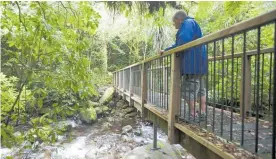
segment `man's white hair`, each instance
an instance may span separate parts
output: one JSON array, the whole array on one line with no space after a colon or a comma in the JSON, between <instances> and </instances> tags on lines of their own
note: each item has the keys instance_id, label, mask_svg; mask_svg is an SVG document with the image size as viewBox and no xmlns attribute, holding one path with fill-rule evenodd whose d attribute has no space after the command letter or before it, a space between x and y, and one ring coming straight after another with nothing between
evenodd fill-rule
<instances>
[{"instance_id":1,"label":"man's white hair","mask_svg":"<svg viewBox=\"0 0 276 159\"><path fill-rule=\"evenodd\" d=\"M173 17L173 20L178 19L184 19L188 16L187 15L184 11L178 11L178 13L177 11Z\"/></svg>"}]
</instances>

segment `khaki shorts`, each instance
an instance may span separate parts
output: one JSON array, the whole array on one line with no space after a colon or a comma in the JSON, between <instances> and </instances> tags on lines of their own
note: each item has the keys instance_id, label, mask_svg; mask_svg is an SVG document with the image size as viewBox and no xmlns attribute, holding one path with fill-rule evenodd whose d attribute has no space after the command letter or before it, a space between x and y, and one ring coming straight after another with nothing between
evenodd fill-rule
<instances>
[{"instance_id":1,"label":"khaki shorts","mask_svg":"<svg viewBox=\"0 0 276 159\"><path fill-rule=\"evenodd\" d=\"M182 98L183 98L187 101L193 101L197 100L197 97L206 96L205 82L205 77L202 75L183 75L182 88Z\"/></svg>"}]
</instances>

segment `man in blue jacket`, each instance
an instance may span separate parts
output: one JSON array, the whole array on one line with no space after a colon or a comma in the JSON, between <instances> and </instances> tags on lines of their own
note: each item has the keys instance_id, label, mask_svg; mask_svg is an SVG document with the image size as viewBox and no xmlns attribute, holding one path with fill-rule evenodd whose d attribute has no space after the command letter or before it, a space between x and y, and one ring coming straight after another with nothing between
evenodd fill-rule
<instances>
[{"instance_id":1,"label":"man in blue jacket","mask_svg":"<svg viewBox=\"0 0 276 159\"><path fill-rule=\"evenodd\" d=\"M191 117L198 117L199 114L194 111L194 105L196 101L201 102L201 119L203 120L205 119L206 97L206 91L204 87L203 83L205 83L202 77L207 73L207 56L206 49L204 45L200 45L184 50L181 53L181 74L183 78L182 89L182 96L188 104L190 108ZM186 13L182 11L178 11L173 18L174 26L178 31L176 35L176 42L172 46L167 48L163 51L164 50L160 51L161 54L165 51L169 50L197 39L202 37L202 33L200 28L196 21L192 18L186 15Z\"/></svg>"}]
</instances>

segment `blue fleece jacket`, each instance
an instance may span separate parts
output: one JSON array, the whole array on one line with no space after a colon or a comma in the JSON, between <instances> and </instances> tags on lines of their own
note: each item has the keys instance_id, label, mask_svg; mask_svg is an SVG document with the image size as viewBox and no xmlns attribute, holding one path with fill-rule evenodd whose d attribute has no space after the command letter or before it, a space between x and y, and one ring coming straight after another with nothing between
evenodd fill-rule
<instances>
[{"instance_id":1,"label":"blue fleece jacket","mask_svg":"<svg viewBox=\"0 0 276 159\"><path fill-rule=\"evenodd\" d=\"M201 75L207 74L207 67L208 61L207 56L206 49L205 45L200 45L189 49L185 50L181 54L181 69L182 75L186 74ZM202 37L202 33L200 28L196 21L192 18L191 17L187 17L182 23L176 35L176 43L171 46L165 49L165 51L166 51L179 46L187 43Z\"/></svg>"}]
</instances>

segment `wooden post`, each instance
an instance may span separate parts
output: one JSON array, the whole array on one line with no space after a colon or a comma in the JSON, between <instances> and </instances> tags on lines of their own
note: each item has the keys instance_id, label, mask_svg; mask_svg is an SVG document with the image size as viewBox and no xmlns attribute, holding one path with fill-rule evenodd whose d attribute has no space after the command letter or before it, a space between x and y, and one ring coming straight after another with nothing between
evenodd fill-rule
<instances>
[{"instance_id":1,"label":"wooden post","mask_svg":"<svg viewBox=\"0 0 276 159\"><path fill-rule=\"evenodd\" d=\"M179 134L177 130L174 126L174 124L176 121L176 116L178 116L180 111L180 102L181 87L180 67L180 55L177 55L177 53L175 53L170 56L172 56L171 65L171 78L170 83L171 83L169 106L168 125L168 138L170 143L173 144L178 143L179 138Z\"/></svg>"},{"instance_id":2,"label":"wooden post","mask_svg":"<svg viewBox=\"0 0 276 159\"><path fill-rule=\"evenodd\" d=\"M244 105L245 116L247 116L246 113L247 112L251 109L251 65L250 56L246 55L246 59L244 64L243 56L242 59L242 67L241 76L240 93L240 114L241 116L243 112L242 105L244 99L245 101L245 107ZM243 87L245 88L245 92L244 94L245 96L243 98ZM243 71L246 71L245 72L245 77L243 76ZM245 85L243 85L243 80L245 80ZM244 70L242 69L244 68L246 69ZM245 64L245 67L244 66Z\"/></svg>"},{"instance_id":3,"label":"wooden post","mask_svg":"<svg viewBox=\"0 0 276 159\"><path fill-rule=\"evenodd\" d=\"M146 63L143 62L141 65L142 65L141 76L141 105L142 109L140 110L142 110L141 115L143 120L146 116L146 112L145 110L146 108L144 106L145 103L146 105L147 93L147 70Z\"/></svg>"},{"instance_id":4,"label":"wooden post","mask_svg":"<svg viewBox=\"0 0 276 159\"><path fill-rule=\"evenodd\" d=\"M126 79L124 78L126 77L125 73L126 75L125 70L122 70L123 76L123 80L122 78L123 82L122 84L123 92L123 100L126 100L125 89L125 83Z\"/></svg>"}]
</instances>

